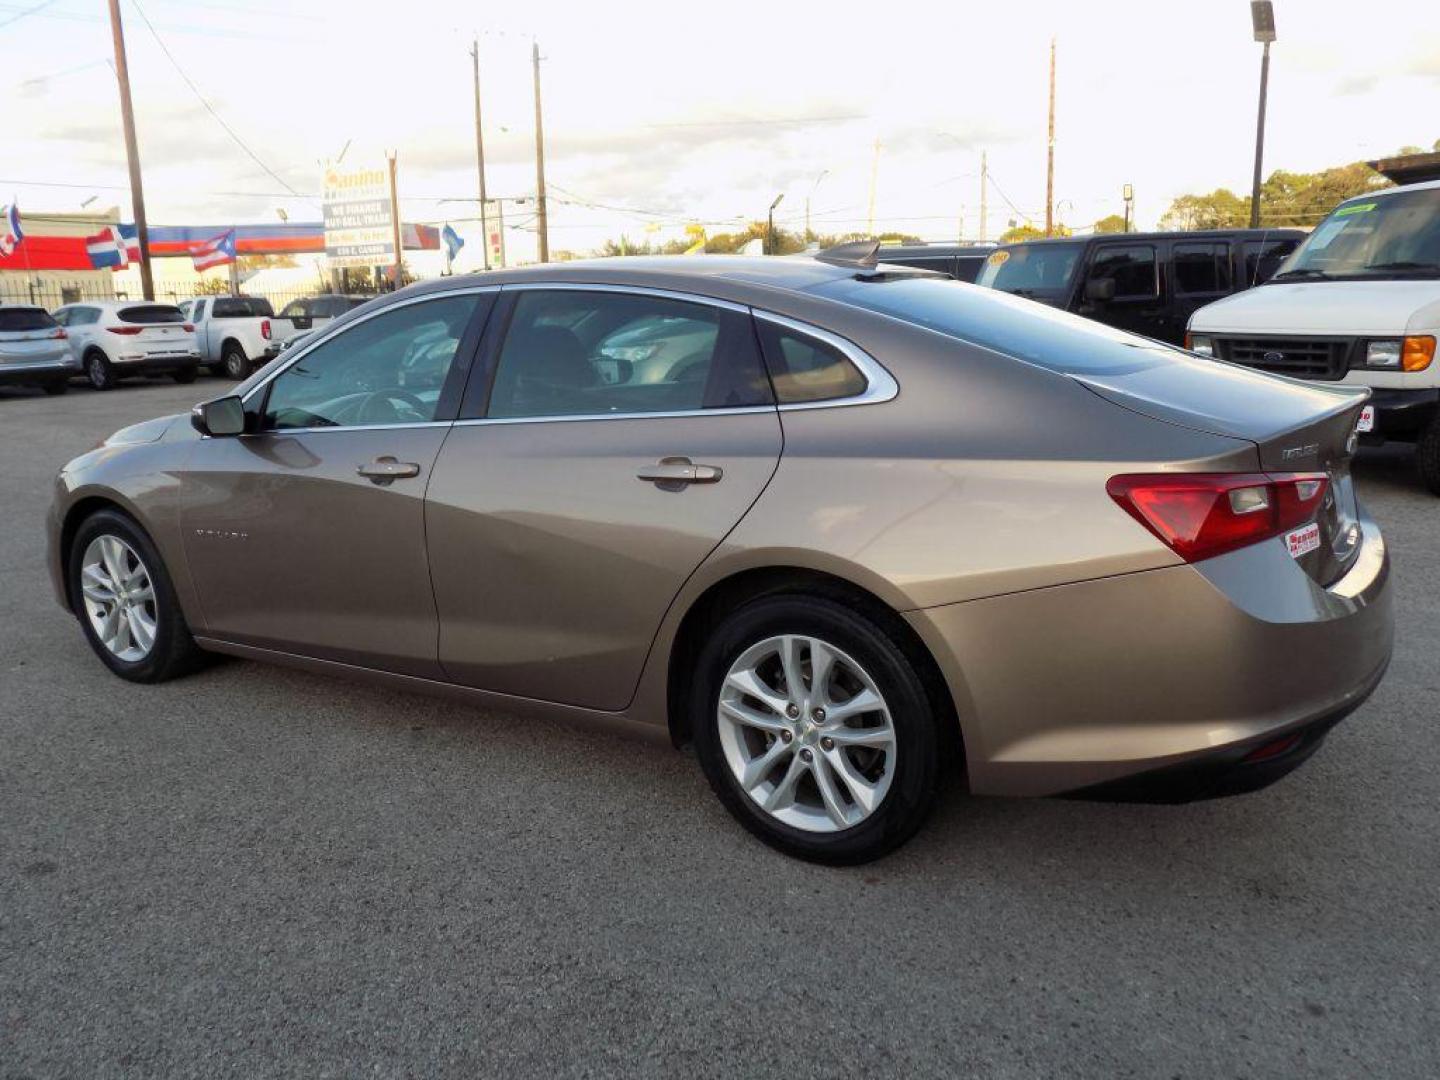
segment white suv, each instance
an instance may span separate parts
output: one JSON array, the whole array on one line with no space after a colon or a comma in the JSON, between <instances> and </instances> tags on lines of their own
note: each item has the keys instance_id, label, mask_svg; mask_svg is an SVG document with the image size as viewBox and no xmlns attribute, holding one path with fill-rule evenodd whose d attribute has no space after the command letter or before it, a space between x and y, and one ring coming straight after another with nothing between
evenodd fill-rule
<instances>
[{"instance_id":1,"label":"white suv","mask_svg":"<svg viewBox=\"0 0 1440 1080\"><path fill-rule=\"evenodd\" d=\"M1362 441L1396 440L1416 443L1419 472L1428 489L1440 496L1440 364L1435 361L1440 331L1440 181L1389 188L1353 198L1339 205L1286 261L1268 283L1201 308L1190 319L1187 343L1194 351L1227 361L1298 378L1372 387L1372 396L1358 422Z\"/></svg>"},{"instance_id":2,"label":"white suv","mask_svg":"<svg viewBox=\"0 0 1440 1080\"><path fill-rule=\"evenodd\" d=\"M175 305L148 301L98 300L67 304L54 311L54 318L67 332L71 352L80 362L91 385L98 390L108 390L122 377L167 373L179 384L194 382L200 363L194 328Z\"/></svg>"}]
</instances>

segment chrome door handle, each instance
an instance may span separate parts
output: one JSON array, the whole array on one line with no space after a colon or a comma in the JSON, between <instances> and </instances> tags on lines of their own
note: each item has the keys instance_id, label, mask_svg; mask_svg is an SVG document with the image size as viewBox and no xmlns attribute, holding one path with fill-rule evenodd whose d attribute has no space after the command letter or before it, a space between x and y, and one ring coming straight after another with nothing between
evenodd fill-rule
<instances>
[{"instance_id":1,"label":"chrome door handle","mask_svg":"<svg viewBox=\"0 0 1440 1080\"><path fill-rule=\"evenodd\" d=\"M382 456L367 464L363 464L357 467L357 474L365 477L379 485L386 485L400 478L411 478L419 475L420 467L418 463L401 462L391 456Z\"/></svg>"},{"instance_id":2,"label":"chrome door handle","mask_svg":"<svg viewBox=\"0 0 1440 1080\"><path fill-rule=\"evenodd\" d=\"M656 464L641 467L636 474L638 479L659 484L664 487L692 484L716 483L723 477L723 471L720 467L693 463L687 457L665 457Z\"/></svg>"}]
</instances>

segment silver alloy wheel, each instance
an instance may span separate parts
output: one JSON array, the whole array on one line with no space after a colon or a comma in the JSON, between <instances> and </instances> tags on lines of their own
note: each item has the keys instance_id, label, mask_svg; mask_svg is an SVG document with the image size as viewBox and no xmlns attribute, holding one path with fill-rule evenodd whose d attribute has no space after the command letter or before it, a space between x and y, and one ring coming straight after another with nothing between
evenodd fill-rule
<instances>
[{"instance_id":1,"label":"silver alloy wheel","mask_svg":"<svg viewBox=\"0 0 1440 1080\"><path fill-rule=\"evenodd\" d=\"M89 543L81 561L81 589L85 610L96 635L108 651L121 660L132 662L143 660L153 648L157 630L157 621L153 583L148 570L136 552L127 542L112 534L102 534Z\"/></svg>"},{"instance_id":2,"label":"silver alloy wheel","mask_svg":"<svg viewBox=\"0 0 1440 1080\"><path fill-rule=\"evenodd\" d=\"M897 742L890 712L873 679L857 662L835 646L812 636L786 635L764 639L740 653L722 684L717 709L718 730L724 756L742 790L764 811L782 823L810 832L835 832L856 826L882 804L893 777Z\"/></svg>"},{"instance_id":3,"label":"silver alloy wheel","mask_svg":"<svg viewBox=\"0 0 1440 1080\"><path fill-rule=\"evenodd\" d=\"M105 367L106 361L97 354L93 354L90 358L87 371L92 387L99 389L104 387L107 375Z\"/></svg>"}]
</instances>

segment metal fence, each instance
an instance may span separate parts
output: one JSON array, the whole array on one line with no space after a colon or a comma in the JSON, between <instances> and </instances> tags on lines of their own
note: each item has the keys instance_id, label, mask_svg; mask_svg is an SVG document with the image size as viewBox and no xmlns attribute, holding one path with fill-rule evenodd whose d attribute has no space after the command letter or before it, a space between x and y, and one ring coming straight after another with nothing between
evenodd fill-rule
<instances>
[{"instance_id":1,"label":"metal fence","mask_svg":"<svg viewBox=\"0 0 1440 1080\"><path fill-rule=\"evenodd\" d=\"M0 303L21 304L37 304L51 311L64 304L90 300L137 300L142 298L138 288L117 287L112 281L46 279L26 279L18 275L14 277L0 276ZM277 312L292 300L320 295L325 291L317 284L308 288L276 289L240 287L240 295L265 297ZM155 279L154 292L157 301L175 303L197 295L194 281Z\"/></svg>"}]
</instances>

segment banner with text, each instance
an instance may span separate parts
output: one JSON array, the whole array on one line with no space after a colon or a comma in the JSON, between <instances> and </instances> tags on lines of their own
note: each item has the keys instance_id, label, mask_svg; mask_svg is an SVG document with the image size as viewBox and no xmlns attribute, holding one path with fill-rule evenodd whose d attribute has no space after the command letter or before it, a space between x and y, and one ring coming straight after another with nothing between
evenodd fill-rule
<instances>
[{"instance_id":1,"label":"banner with text","mask_svg":"<svg viewBox=\"0 0 1440 1080\"><path fill-rule=\"evenodd\" d=\"M329 268L345 268L394 265L396 261L391 197L387 170L383 168L359 168L343 170L332 166L325 170L323 186L323 204L325 255Z\"/></svg>"}]
</instances>

